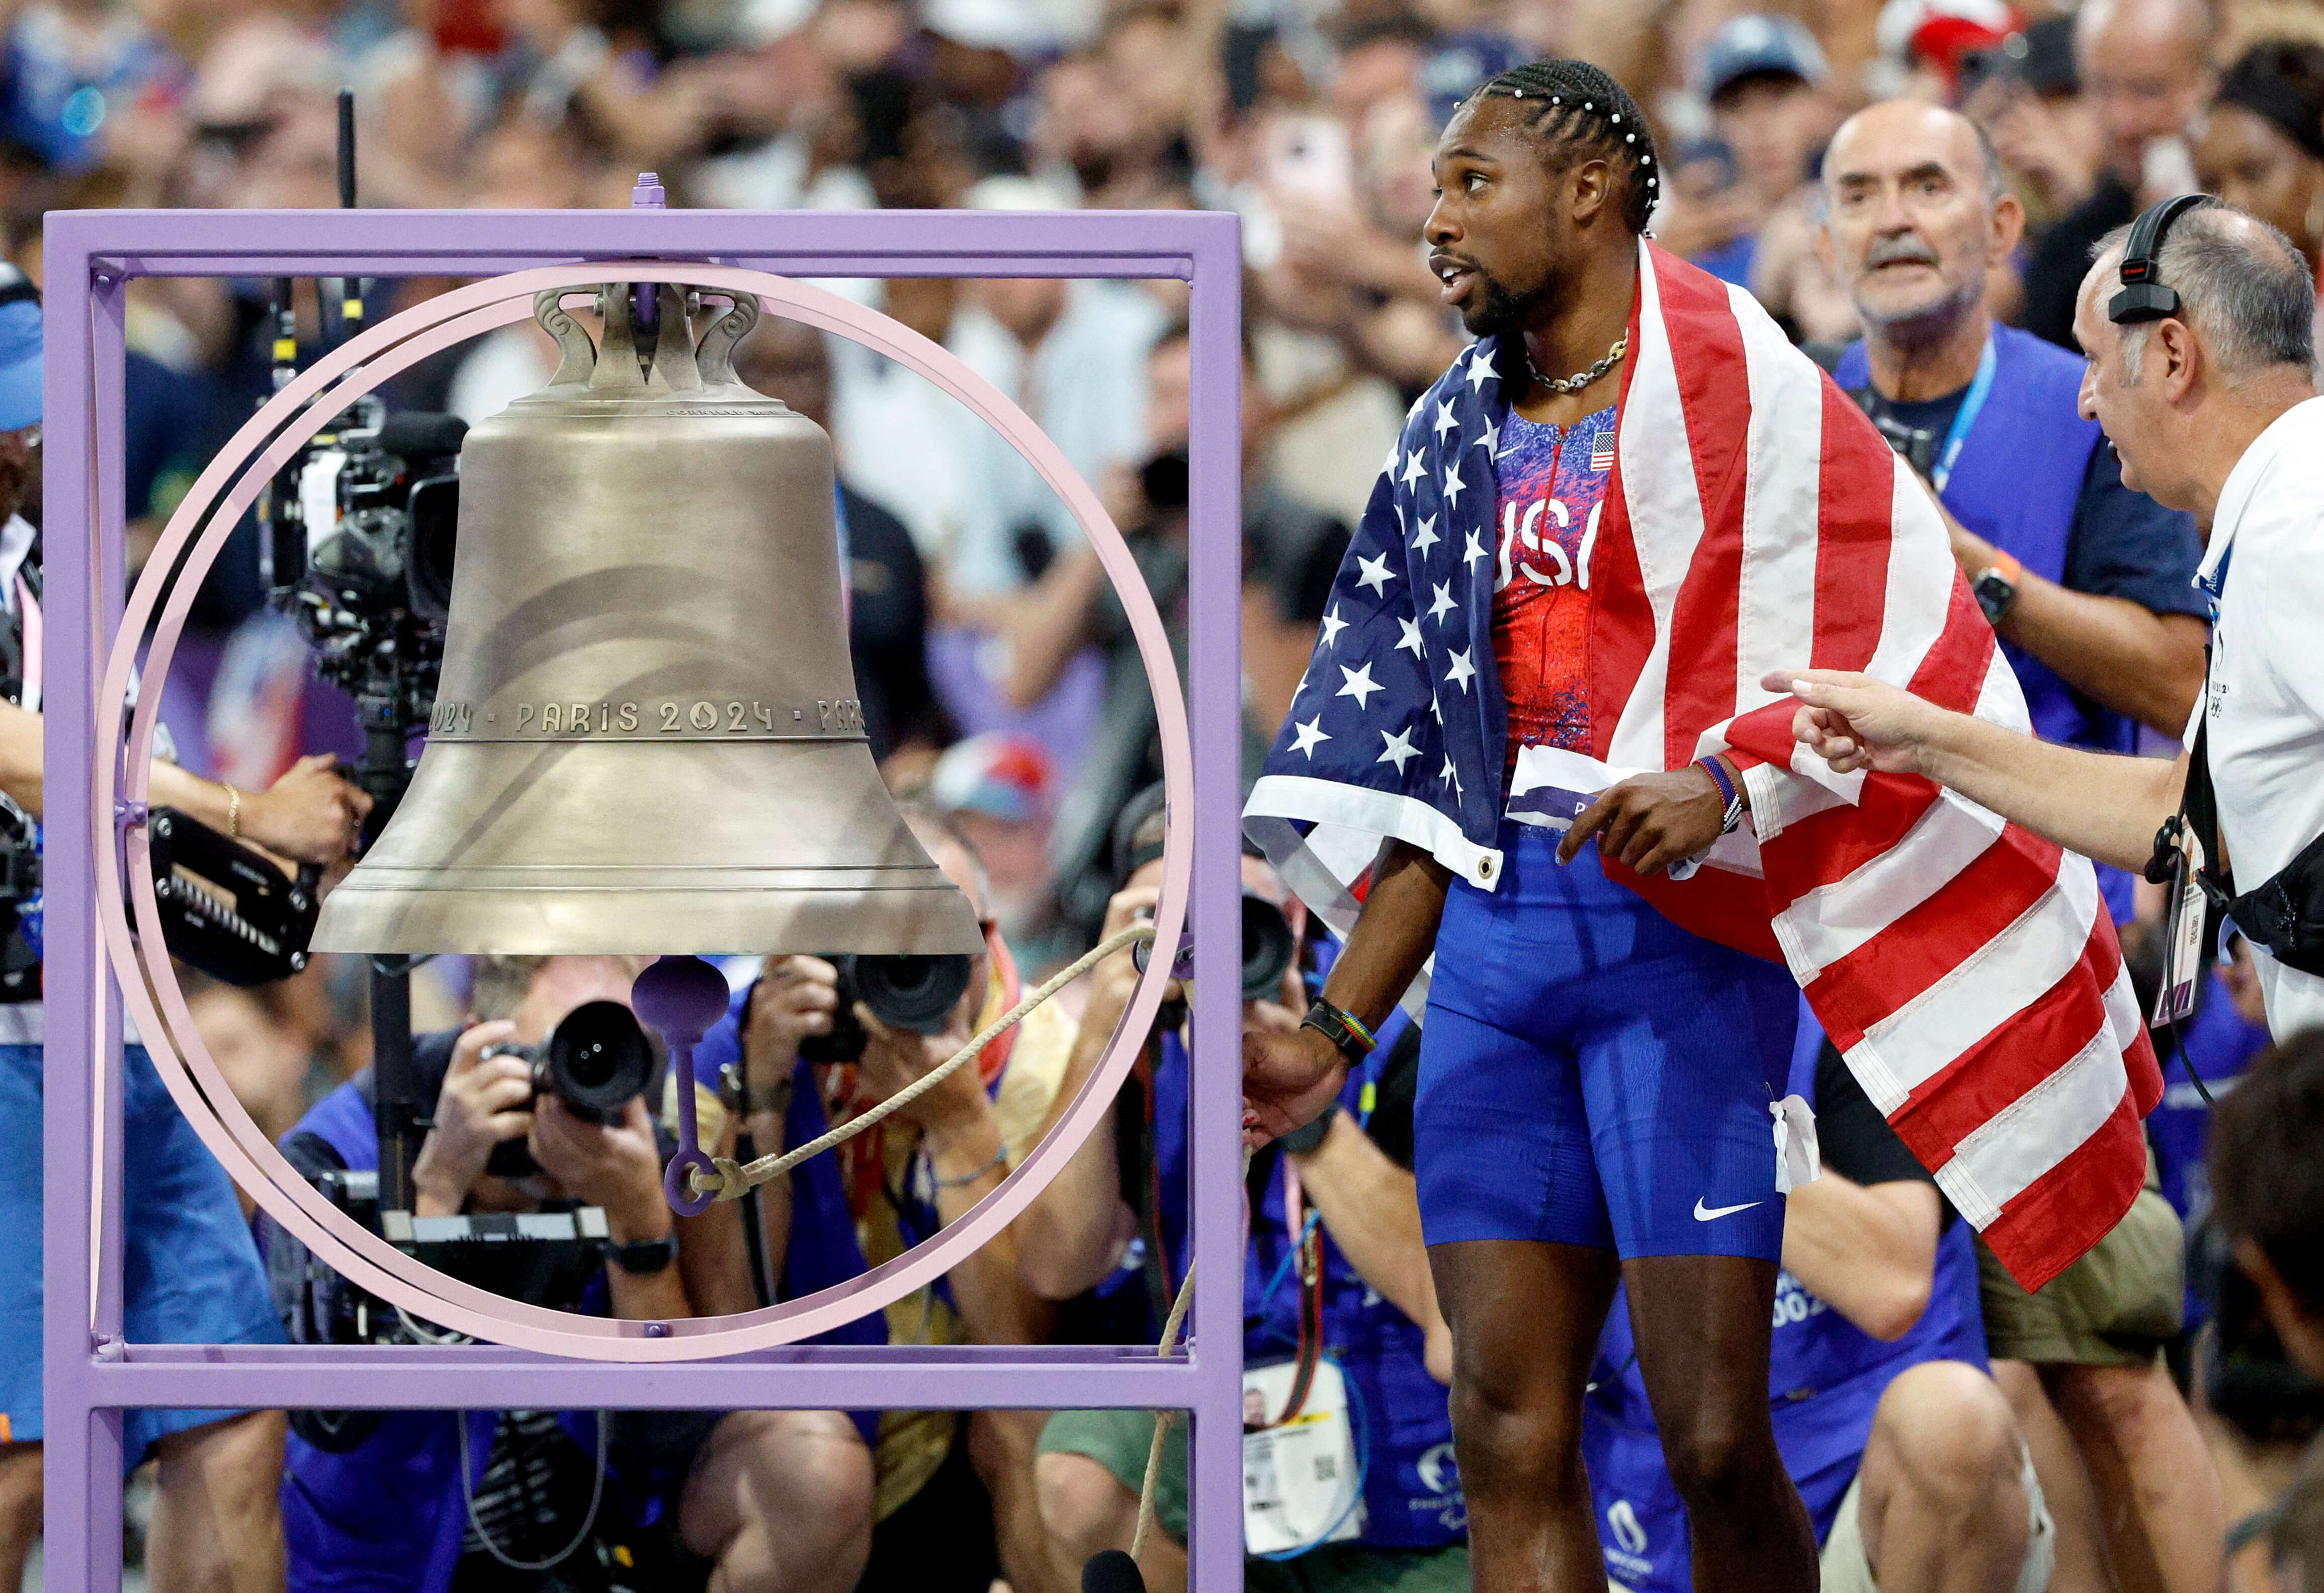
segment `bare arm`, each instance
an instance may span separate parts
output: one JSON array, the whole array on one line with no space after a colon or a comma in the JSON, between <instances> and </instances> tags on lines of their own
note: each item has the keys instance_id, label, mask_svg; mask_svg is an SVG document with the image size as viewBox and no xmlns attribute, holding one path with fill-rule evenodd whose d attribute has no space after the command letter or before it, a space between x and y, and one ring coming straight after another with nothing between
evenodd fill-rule
<instances>
[{"instance_id":1,"label":"bare arm","mask_svg":"<svg viewBox=\"0 0 2324 1593\"><path fill-rule=\"evenodd\" d=\"M2076 690L2102 705L2175 737L2184 727L2203 684L2209 626L2190 614L2158 614L2130 599L2077 591L2027 570L2015 581L2016 596L1996 629L2000 635L2041 660ZM2000 550L1960 525L1941 503L1957 560L1971 579L1997 562Z\"/></svg>"},{"instance_id":2,"label":"bare arm","mask_svg":"<svg viewBox=\"0 0 2324 1593\"><path fill-rule=\"evenodd\" d=\"M1803 1285L1873 1338L1886 1341L1899 1338L1919 1320L1931 1298L1941 1209L1935 1186L1914 1180L1860 1185L1827 1168L1816 1180L1793 1190L1787 1199L1781 1263Z\"/></svg>"},{"instance_id":3,"label":"bare arm","mask_svg":"<svg viewBox=\"0 0 2324 1593\"><path fill-rule=\"evenodd\" d=\"M331 863L344 855L354 824L372 806L369 796L333 773L335 758L321 755L303 758L264 792L242 792L158 760L151 764L148 799L152 807L173 807L220 832L239 830L241 838L293 862ZM0 789L33 817L42 815L44 763L42 717L0 700Z\"/></svg>"},{"instance_id":4,"label":"bare arm","mask_svg":"<svg viewBox=\"0 0 2324 1593\"><path fill-rule=\"evenodd\" d=\"M1052 1303L1037 1296L1020 1276L1018 1242L1012 1224L945 1273L962 1318L974 1342L984 1344L1034 1344L1047 1341L1056 1316ZM973 1094L981 1109L930 1114L923 1143L936 1181L936 1203L942 1223L949 1227L997 1186L1007 1172L1000 1120L978 1087ZM961 1075L974 1082L974 1070L964 1068Z\"/></svg>"},{"instance_id":5,"label":"bare arm","mask_svg":"<svg viewBox=\"0 0 2324 1593\"><path fill-rule=\"evenodd\" d=\"M1023 709L1041 700L1055 686L1070 661L1088 637L1091 616L1107 578L1095 552L1084 545L1064 555L1010 610L1004 630L1010 644L1010 665L1003 690L1011 704Z\"/></svg>"},{"instance_id":6,"label":"bare arm","mask_svg":"<svg viewBox=\"0 0 2324 1593\"><path fill-rule=\"evenodd\" d=\"M1116 1135L1104 1125L1085 1138L1063 1170L1013 1224L1020 1272L1026 1285L1044 1300L1063 1301L1093 1287L1111 1270L1136 1226L1136 1217L1122 1199ZM1054 1130L1098 1065L1139 979L1130 954L1124 950L1098 966L1064 1078L1039 1132L1044 1140ZM1113 934L1159 895L1148 885L1120 892L1110 903L1102 935Z\"/></svg>"},{"instance_id":7,"label":"bare arm","mask_svg":"<svg viewBox=\"0 0 2324 1593\"><path fill-rule=\"evenodd\" d=\"M1334 1117L1314 1153L1296 1157L1302 1186L1312 1199L1334 1243L1365 1282L1426 1334L1425 1361L1431 1375L1449 1385L1452 1369L1452 1340L1435 1295L1424 1242L1414 1174L1396 1165L1344 1112Z\"/></svg>"},{"instance_id":8,"label":"bare arm","mask_svg":"<svg viewBox=\"0 0 2324 1593\"><path fill-rule=\"evenodd\" d=\"M2075 852L2129 870L2144 869L2159 828L2178 810L2190 761L2183 753L2176 762L2094 753L2052 744L1932 705L1893 685L1855 673L1815 670L1771 673L1763 682L1769 690L1789 691L1804 704L1794 721L1795 736L1844 773L1864 769L1920 773Z\"/></svg>"}]
</instances>

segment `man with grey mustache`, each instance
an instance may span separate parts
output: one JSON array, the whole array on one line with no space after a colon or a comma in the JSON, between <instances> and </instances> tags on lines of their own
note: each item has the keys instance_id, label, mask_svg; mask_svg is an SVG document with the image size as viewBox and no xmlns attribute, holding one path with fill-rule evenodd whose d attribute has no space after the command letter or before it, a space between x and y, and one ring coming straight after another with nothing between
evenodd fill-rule
<instances>
[{"instance_id":1,"label":"man with grey mustache","mask_svg":"<svg viewBox=\"0 0 2324 1593\"><path fill-rule=\"evenodd\" d=\"M2202 685L2208 630L2205 597L2192 582L2203 549L2193 519L2123 485L2120 459L2077 407L2084 362L2033 335L1995 323L1988 285L2017 246L2024 218L1980 131L1959 114L1922 103L1891 102L1860 111L1835 134L1821 175L1827 222L1818 245L1860 315L1865 338L1841 354L1833 373L1921 476L1946 517L1956 557L2023 687L2034 728L2045 740L2119 753L2135 751L2140 723L2176 738ZM2070 1455L2035 1456L2060 1528L2060 1586L2078 1585L2077 1561L2098 1555L2154 1567L2156 1586L2205 1593L2218 1583L2221 1496L2191 1419L2156 1354L2178 1321L2183 1246L2172 1209L2151 1187L2099 1249L2041 1293L2028 1296L1980 1246L1982 1302L1995 1373L2029 1431L2057 1431L2039 1410L2046 1391L2105 1494L2138 1502L2096 1526L2079 1505ZM2100 864L2098 885L2118 925L2132 916L2131 876Z\"/></svg>"}]
</instances>

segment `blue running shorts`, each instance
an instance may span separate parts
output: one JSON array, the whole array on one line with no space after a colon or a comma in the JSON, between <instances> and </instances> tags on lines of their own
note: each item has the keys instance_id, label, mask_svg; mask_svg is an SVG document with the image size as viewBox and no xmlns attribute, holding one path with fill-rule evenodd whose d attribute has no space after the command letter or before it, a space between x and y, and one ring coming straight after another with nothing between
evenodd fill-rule
<instances>
[{"instance_id":1,"label":"blue running shorts","mask_svg":"<svg viewBox=\"0 0 2324 1593\"><path fill-rule=\"evenodd\" d=\"M124 1046L124 1331L132 1343L283 1343L259 1253L230 1181L182 1116L142 1046ZM0 1410L12 1440L25 1441L42 1436L42 1050L39 1045L0 1044ZM160 1438L235 1414L231 1411L132 1410L124 1413L124 1468L135 1468Z\"/></svg>"},{"instance_id":2,"label":"blue running shorts","mask_svg":"<svg viewBox=\"0 0 2324 1593\"><path fill-rule=\"evenodd\" d=\"M1416 1118L1418 1193L1427 1244L1508 1238L1610 1249L1624 1257L1695 1254L1779 1258L1784 1203L1775 1189L1776 1145L1771 1104L1783 1095L1800 1003L1786 968L1692 936L1602 874L1594 841L1568 866L1556 863L1557 832L1505 820L1499 834L1505 864L1497 893L1454 880L1443 912L1423 1032Z\"/></svg>"}]
</instances>

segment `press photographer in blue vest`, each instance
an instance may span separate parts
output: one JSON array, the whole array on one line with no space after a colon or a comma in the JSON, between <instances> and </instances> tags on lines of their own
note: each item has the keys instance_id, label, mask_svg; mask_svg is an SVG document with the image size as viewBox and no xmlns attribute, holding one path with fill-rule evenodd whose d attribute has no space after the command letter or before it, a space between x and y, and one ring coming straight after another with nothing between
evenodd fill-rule
<instances>
[{"instance_id":1,"label":"press photographer in blue vest","mask_svg":"<svg viewBox=\"0 0 2324 1593\"><path fill-rule=\"evenodd\" d=\"M2015 250L2024 217L1974 124L1940 107L1897 101L1860 111L1839 132L1824 161L1825 251L1861 316L1865 338L1844 352L1834 371L1936 495L1969 589L1995 627L2038 734L2049 741L2119 755L2135 750L2141 723L2175 736L2195 702L2202 679L2209 604L2192 580L2203 551L2194 519L2125 483L2121 462L2078 404L2082 364L2056 346L1994 320L1988 283ZM2139 1508L2113 1514L2105 1535L2116 1561L2154 1566L2161 1587L2207 1589L2217 1581L2223 1503L2191 1415L2157 1357L2183 1312L2184 1241L2174 1211L2151 1189L2095 1252L2054 1286L2030 1296L1979 1246L1981 1309L1997 1377L2030 1425L2054 1432L2040 1404L2055 1404L2088 1469ZM2069 1570L2096 1551L2095 1529L2061 1479L2061 1561ZM2098 889L2118 924L2133 915L2133 875L2101 865ZM2073 1457L2043 1455L2053 1474Z\"/></svg>"},{"instance_id":2,"label":"press photographer in blue vest","mask_svg":"<svg viewBox=\"0 0 2324 1593\"><path fill-rule=\"evenodd\" d=\"M1990 274L2016 251L2025 217L1976 125L1957 113L1918 102L1893 101L1858 112L1837 134L1823 162L1826 257L1859 312L1865 338L1844 351L1833 372L1938 495L1957 557L2024 691L2034 729L2046 739L2108 751L2132 751L2140 722L2175 736L2185 723L2201 682L2209 607L2191 582L2203 549L2192 518L2128 486L2097 424L2077 411L2082 365L2065 351L1996 320L1988 303ZM2102 869L2101 886L2118 922L2130 915L2129 877Z\"/></svg>"},{"instance_id":3,"label":"press photographer in blue vest","mask_svg":"<svg viewBox=\"0 0 2324 1593\"><path fill-rule=\"evenodd\" d=\"M2280 231L2217 202L2185 195L2152 208L2132 227L2105 239L2081 288L2074 326L2089 358L2080 399L2122 458L2125 483L2194 515L2209 533L2200 581L2218 608L2206 691L2177 762L2109 756L1978 723L1851 672L1802 668L1771 673L1766 682L1803 700L1794 727L1803 746L1843 773L1868 767L1920 773L2064 846L2120 868L2167 870L2190 831L2201 842L2201 884L2252 945L2272 1030L2281 1040L2324 1022L2324 410L2313 386L2315 284L2304 259Z\"/></svg>"},{"instance_id":4,"label":"press photographer in blue vest","mask_svg":"<svg viewBox=\"0 0 2324 1593\"><path fill-rule=\"evenodd\" d=\"M42 564L38 533L23 512L37 514L41 484L42 316L37 291L11 267L0 266L0 1588L14 1589L41 1528L42 1499L42 1227L44 1053L37 863L43 779L39 629ZM124 1330L132 1342L279 1343L263 1269L232 1185L170 1098L143 1046L124 1046ZM255 1592L282 1586L282 1544L273 1501L283 1447L282 1415L274 1412L131 1410L121 1416L124 1467L160 1462L146 1567L154 1593L191 1588ZM343 859L370 801L320 756L301 759L268 791L236 791L158 760L152 767L150 799L284 859L326 865ZM85 1085L84 1074L66 1070L58 1082Z\"/></svg>"}]
</instances>

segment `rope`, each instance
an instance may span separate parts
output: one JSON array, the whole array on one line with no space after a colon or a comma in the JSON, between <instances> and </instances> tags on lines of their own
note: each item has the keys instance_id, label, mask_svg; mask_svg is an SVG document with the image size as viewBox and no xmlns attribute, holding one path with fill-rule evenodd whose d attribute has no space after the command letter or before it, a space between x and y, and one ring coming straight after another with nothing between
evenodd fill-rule
<instances>
[{"instance_id":1,"label":"rope","mask_svg":"<svg viewBox=\"0 0 2324 1593\"><path fill-rule=\"evenodd\" d=\"M1157 1502L1165 1439L1180 1412L1173 1409L1156 1412L1156 1422L1141 1486L1138 1514L1130 1553L1133 1561L1139 1559L1157 1523ZM1191 1303L1196 1264L1191 1258L1157 1344L1157 1356L1167 1356L1175 1347ZM1247 1181L1254 1153L1247 1144L1241 1157L1243 1181Z\"/></svg>"},{"instance_id":2,"label":"rope","mask_svg":"<svg viewBox=\"0 0 2324 1593\"><path fill-rule=\"evenodd\" d=\"M717 1200L735 1199L754 1188L780 1177L800 1163L864 1132L940 1085L996 1038L1102 960L1132 943L1152 940L1155 932L1151 922L1139 922L1119 931L1038 986L969 1042L950 1059L898 1093L816 1139L791 1151L742 1164L730 1158L713 1158L713 1172L694 1171L689 1181L696 1193L714 1192Z\"/></svg>"},{"instance_id":3,"label":"rope","mask_svg":"<svg viewBox=\"0 0 2324 1593\"><path fill-rule=\"evenodd\" d=\"M1140 1556L1157 1521L1157 1504L1165 1439L1179 1413L1176 1409L1157 1411L1141 1487L1135 1529L1130 1552L1133 1561ZM1157 1345L1157 1356L1167 1356L1175 1347L1191 1301L1194 1278L1194 1264L1191 1259Z\"/></svg>"}]
</instances>

